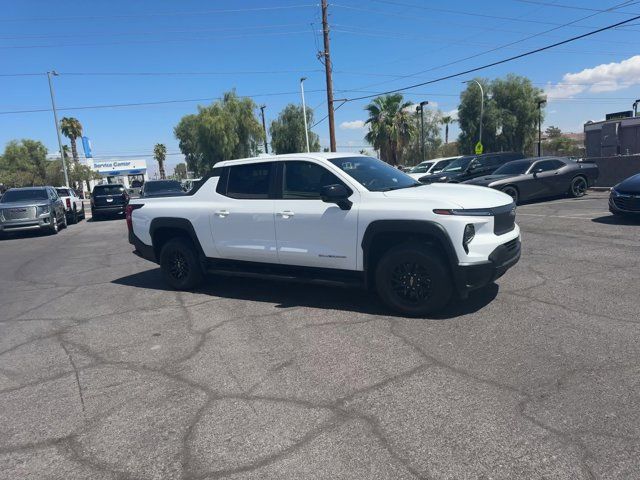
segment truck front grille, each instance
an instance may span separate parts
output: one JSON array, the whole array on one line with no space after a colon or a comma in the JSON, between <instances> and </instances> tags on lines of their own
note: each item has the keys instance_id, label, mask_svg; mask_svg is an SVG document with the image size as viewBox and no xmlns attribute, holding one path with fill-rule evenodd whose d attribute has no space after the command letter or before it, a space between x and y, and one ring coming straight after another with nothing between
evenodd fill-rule
<instances>
[{"instance_id":1,"label":"truck front grille","mask_svg":"<svg viewBox=\"0 0 640 480\"><path fill-rule=\"evenodd\" d=\"M7 221L15 220L36 219L36 207L16 207L14 208L4 208L2 211L2 215L3 219Z\"/></svg>"},{"instance_id":2,"label":"truck front grille","mask_svg":"<svg viewBox=\"0 0 640 480\"><path fill-rule=\"evenodd\" d=\"M494 233L497 235L502 235L515 229L515 214L516 208L514 203L505 206L492 209L494 216Z\"/></svg>"}]
</instances>

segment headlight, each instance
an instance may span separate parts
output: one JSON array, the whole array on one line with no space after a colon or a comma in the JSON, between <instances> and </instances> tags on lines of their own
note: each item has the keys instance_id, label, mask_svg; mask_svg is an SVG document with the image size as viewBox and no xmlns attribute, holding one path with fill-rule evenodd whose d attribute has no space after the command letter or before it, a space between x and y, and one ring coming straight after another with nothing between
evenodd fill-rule
<instances>
[{"instance_id":1,"label":"headlight","mask_svg":"<svg viewBox=\"0 0 640 480\"><path fill-rule=\"evenodd\" d=\"M37 207L37 214L40 215L44 215L49 214L51 210L49 205L42 205Z\"/></svg>"},{"instance_id":2,"label":"headlight","mask_svg":"<svg viewBox=\"0 0 640 480\"><path fill-rule=\"evenodd\" d=\"M618 196L620 195L618 191L616 189L617 185L611 188L611 194L614 196Z\"/></svg>"},{"instance_id":3,"label":"headlight","mask_svg":"<svg viewBox=\"0 0 640 480\"><path fill-rule=\"evenodd\" d=\"M467 224L465 227L463 237L463 247L466 253L470 252L469 251L468 246L469 244L473 239L475 235L475 228L473 224Z\"/></svg>"}]
</instances>

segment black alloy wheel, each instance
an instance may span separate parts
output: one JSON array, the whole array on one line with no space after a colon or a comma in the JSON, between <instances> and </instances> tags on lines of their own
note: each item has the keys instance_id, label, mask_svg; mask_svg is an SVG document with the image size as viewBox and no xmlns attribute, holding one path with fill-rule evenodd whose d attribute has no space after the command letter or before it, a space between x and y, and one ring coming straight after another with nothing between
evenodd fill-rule
<instances>
[{"instance_id":1,"label":"black alloy wheel","mask_svg":"<svg viewBox=\"0 0 640 480\"><path fill-rule=\"evenodd\" d=\"M185 238L175 238L168 241L163 247L160 254L160 264L162 272L166 282L175 289L180 290L190 290L198 286L204 280L204 274L196 251L191 241Z\"/></svg>"},{"instance_id":2,"label":"black alloy wheel","mask_svg":"<svg viewBox=\"0 0 640 480\"><path fill-rule=\"evenodd\" d=\"M584 196L588 188L586 179L582 176L578 176L573 179L571 183L570 190L569 194L573 197L579 197Z\"/></svg>"},{"instance_id":3,"label":"black alloy wheel","mask_svg":"<svg viewBox=\"0 0 640 480\"><path fill-rule=\"evenodd\" d=\"M519 199L519 194L517 188L513 186L510 185L503 188L502 191L508 195L512 197L514 204L517 204Z\"/></svg>"}]
</instances>

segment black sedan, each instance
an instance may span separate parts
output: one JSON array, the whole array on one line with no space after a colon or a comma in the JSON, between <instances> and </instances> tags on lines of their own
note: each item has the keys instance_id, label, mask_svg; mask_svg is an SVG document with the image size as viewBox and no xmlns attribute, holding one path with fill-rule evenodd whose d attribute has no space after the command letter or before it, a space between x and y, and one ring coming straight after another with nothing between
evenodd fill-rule
<instances>
[{"instance_id":1,"label":"black sedan","mask_svg":"<svg viewBox=\"0 0 640 480\"><path fill-rule=\"evenodd\" d=\"M579 197L585 194L587 189L595 184L599 174L597 165L593 163L581 162L561 157L535 157L510 162L497 169L493 174L473 179L462 183L489 187L500 190L512 196L514 203L568 193L574 197Z\"/></svg>"},{"instance_id":2,"label":"black sedan","mask_svg":"<svg viewBox=\"0 0 640 480\"><path fill-rule=\"evenodd\" d=\"M620 215L631 214L640 215L640 173L626 179L614 186L611 190L609 201L609 209L613 214Z\"/></svg>"},{"instance_id":3,"label":"black sedan","mask_svg":"<svg viewBox=\"0 0 640 480\"><path fill-rule=\"evenodd\" d=\"M180 182L175 180L156 180L154 181L146 181L142 187L140 194L141 197L156 197L177 196L184 195L184 191Z\"/></svg>"}]
</instances>

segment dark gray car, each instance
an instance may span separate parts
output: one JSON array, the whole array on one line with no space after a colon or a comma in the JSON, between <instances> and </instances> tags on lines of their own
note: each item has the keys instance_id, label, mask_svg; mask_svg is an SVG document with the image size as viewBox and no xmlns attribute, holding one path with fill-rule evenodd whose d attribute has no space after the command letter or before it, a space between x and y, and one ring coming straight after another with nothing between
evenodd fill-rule
<instances>
[{"instance_id":1,"label":"dark gray car","mask_svg":"<svg viewBox=\"0 0 640 480\"><path fill-rule=\"evenodd\" d=\"M534 157L510 162L497 169L493 174L484 176L467 181L462 183L484 186L500 190L512 196L515 202L531 200L563 194L568 194L574 197L579 197L585 194L588 188L594 186L599 175L598 167L595 163L581 162L564 157Z\"/></svg>"},{"instance_id":2,"label":"dark gray car","mask_svg":"<svg viewBox=\"0 0 640 480\"><path fill-rule=\"evenodd\" d=\"M58 233L59 228L64 228L67 224L64 204L53 187L40 187L13 188L6 191L0 199L0 233L6 233L15 231L36 230L43 230L53 234Z\"/></svg>"}]
</instances>

